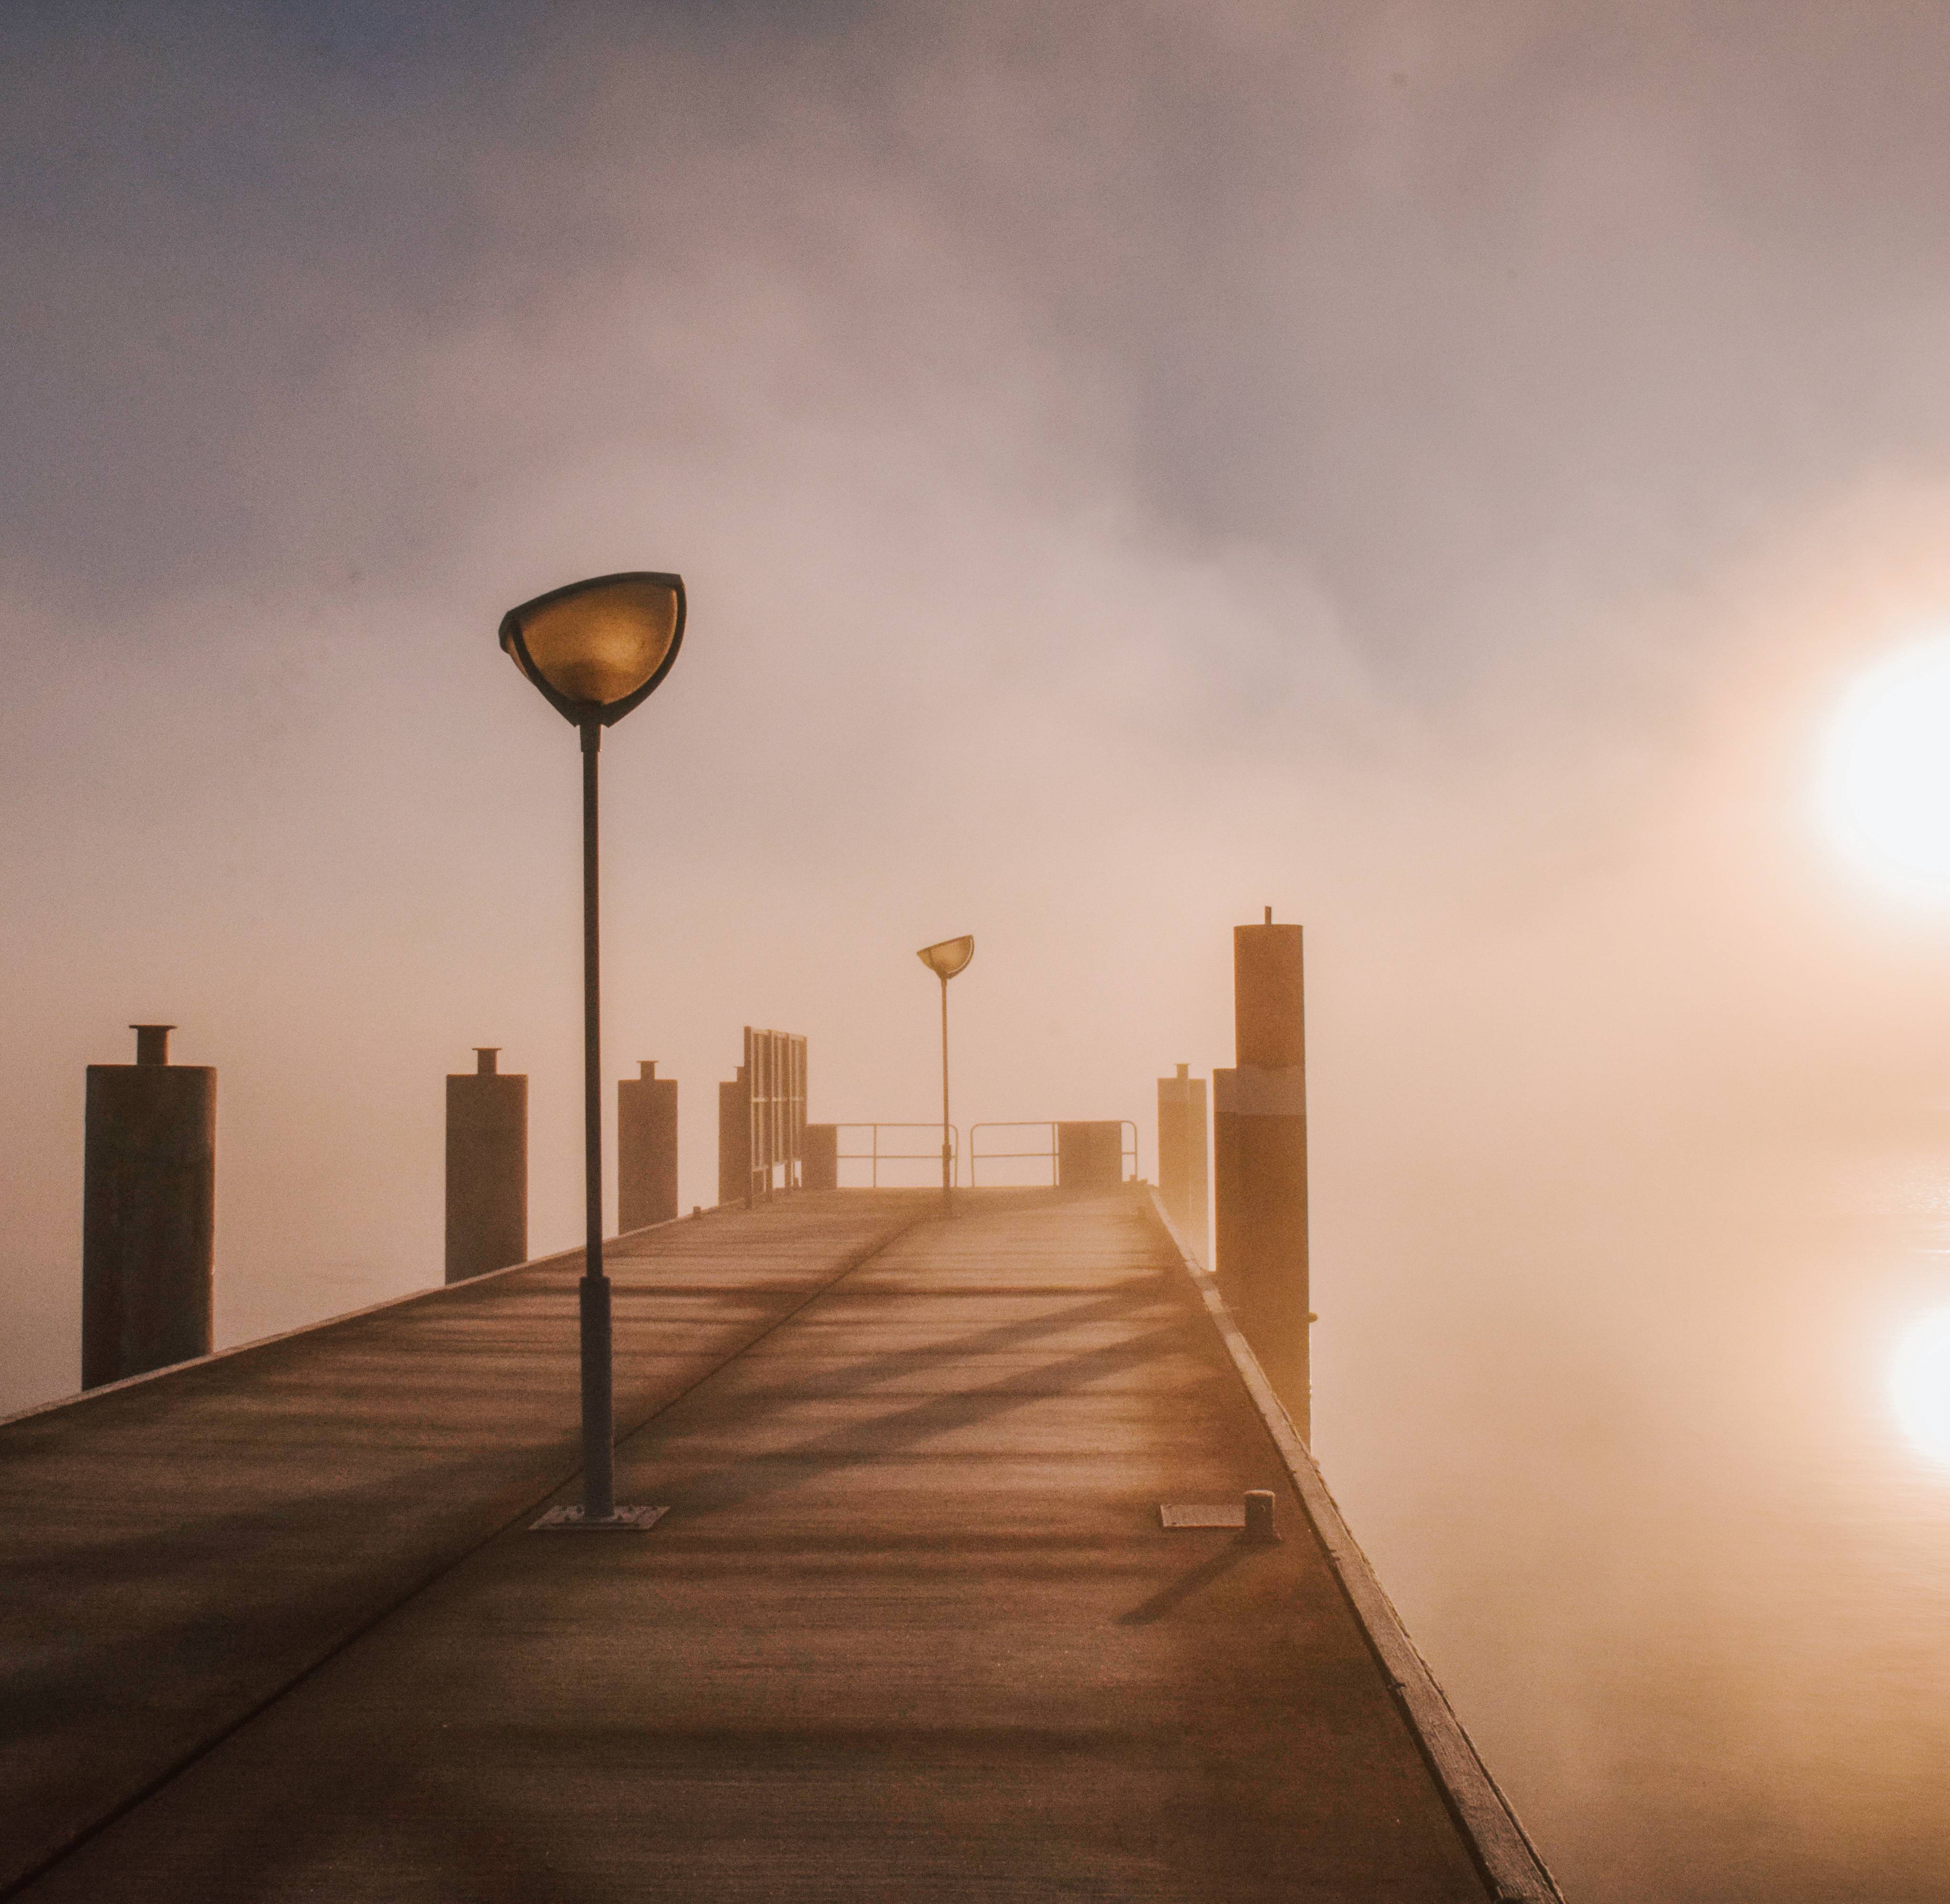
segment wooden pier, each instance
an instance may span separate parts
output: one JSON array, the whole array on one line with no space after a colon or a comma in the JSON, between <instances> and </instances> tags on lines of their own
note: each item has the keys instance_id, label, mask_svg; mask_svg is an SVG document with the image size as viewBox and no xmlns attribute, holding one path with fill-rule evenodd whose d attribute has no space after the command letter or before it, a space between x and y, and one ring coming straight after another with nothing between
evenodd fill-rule
<instances>
[{"instance_id":1,"label":"wooden pier","mask_svg":"<svg viewBox=\"0 0 1950 1904\"><path fill-rule=\"evenodd\" d=\"M662 1225L615 1245L618 1499L670 1510L651 1532L559 1535L528 1531L548 1505L576 1498L576 1252L132 1381L0 1423L6 1708L0 1733L0 1896L42 1899L344 1900L354 1904L580 1904L580 1900L1554 1899L1557 1894L1390 1610L1210 1285L1182 1256L1148 1190L964 1193L948 1221L932 1193L820 1191ZM1167 1529L1161 1506L1239 1503L1248 1489L1274 1492L1277 1544L1224 1528Z\"/></svg>"}]
</instances>

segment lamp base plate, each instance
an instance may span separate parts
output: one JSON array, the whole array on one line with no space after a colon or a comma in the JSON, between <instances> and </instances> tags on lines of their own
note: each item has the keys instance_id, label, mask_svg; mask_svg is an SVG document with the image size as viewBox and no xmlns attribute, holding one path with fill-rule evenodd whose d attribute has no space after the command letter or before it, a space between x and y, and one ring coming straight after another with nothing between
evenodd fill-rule
<instances>
[{"instance_id":1,"label":"lamp base plate","mask_svg":"<svg viewBox=\"0 0 1950 1904\"><path fill-rule=\"evenodd\" d=\"M668 1506L618 1506L611 1518L597 1520L587 1520L581 1505L552 1507L531 1526L530 1531L574 1532L647 1532L669 1511Z\"/></svg>"}]
</instances>

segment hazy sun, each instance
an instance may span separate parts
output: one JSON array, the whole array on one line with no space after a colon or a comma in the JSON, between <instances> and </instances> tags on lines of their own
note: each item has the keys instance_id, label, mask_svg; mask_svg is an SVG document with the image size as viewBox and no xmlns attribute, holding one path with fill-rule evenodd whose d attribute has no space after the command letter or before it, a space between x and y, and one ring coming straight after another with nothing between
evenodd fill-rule
<instances>
[{"instance_id":1,"label":"hazy sun","mask_svg":"<svg viewBox=\"0 0 1950 1904\"><path fill-rule=\"evenodd\" d=\"M1896 1413L1903 1428L1920 1450L1937 1461L1950 1464L1950 1309L1942 1309L1926 1316L1913 1325L1899 1346L1891 1370L1891 1395Z\"/></svg>"},{"instance_id":2,"label":"hazy sun","mask_svg":"<svg viewBox=\"0 0 1950 1904\"><path fill-rule=\"evenodd\" d=\"M1950 633L1913 642L1892 654L1860 678L1845 695L1828 733L1817 794L1823 823L1847 855L1879 882L1914 898L1950 904Z\"/></svg>"}]
</instances>

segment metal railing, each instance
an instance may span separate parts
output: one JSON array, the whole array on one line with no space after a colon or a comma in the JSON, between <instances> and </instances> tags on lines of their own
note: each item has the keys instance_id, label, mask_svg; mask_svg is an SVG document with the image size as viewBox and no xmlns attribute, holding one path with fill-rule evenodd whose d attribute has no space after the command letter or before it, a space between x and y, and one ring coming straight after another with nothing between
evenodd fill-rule
<instances>
[{"instance_id":1,"label":"metal railing","mask_svg":"<svg viewBox=\"0 0 1950 1904\"><path fill-rule=\"evenodd\" d=\"M971 1126L969 1135L969 1181L971 1188L978 1183L978 1167L982 1162L1047 1161L1051 1187L1058 1183L1058 1125L1068 1120L983 1121ZM1048 1133L1046 1150L981 1152L977 1136L982 1131L1014 1128L1041 1130ZM1117 1120L1120 1129L1120 1174L1127 1178L1137 1175L1139 1164L1137 1126L1132 1119Z\"/></svg>"},{"instance_id":2,"label":"metal railing","mask_svg":"<svg viewBox=\"0 0 1950 1904\"><path fill-rule=\"evenodd\" d=\"M802 1187L806 1094L806 1040L802 1036L746 1026L743 1034L743 1059L733 1080L719 1084L719 1202L753 1207L777 1191Z\"/></svg>"},{"instance_id":3,"label":"metal railing","mask_svg":"<svg viewBox=\"0 0 1950 1904\"><path fill-rule=\"evenodd\" d=\"M744 1027L744 1063L739 1075L746 1081L748 1122L748 1206L770 1196L774 1190L800 1187L806 1098L806 1039L802 1036Z\"/></svg>"},{"instance_id":4,"label":"metal railing","mask_svg":"<svg viewBox=\"0 0 1950 1904\"><path fill-rule=\"evenodd\" d=\"M836 1165L851 1162L868 1162L871 1166L869 1187L879 1188L879 1172L881 1164L923 1161L932 1165L938 1174L940 1164L940 1125L939 1122L836 1122ZM935 1140L928 1149L920 1151L886 1150L880 1146L880 1132L910 1130L930 1132ZM869 1149L849 1152L837 1147L840 1133L858 1131L871 1132ZM960 1172L960 1134L958 1126L949 1126L952 1174L958 1183Z\"/></svg>"}]
</instances>

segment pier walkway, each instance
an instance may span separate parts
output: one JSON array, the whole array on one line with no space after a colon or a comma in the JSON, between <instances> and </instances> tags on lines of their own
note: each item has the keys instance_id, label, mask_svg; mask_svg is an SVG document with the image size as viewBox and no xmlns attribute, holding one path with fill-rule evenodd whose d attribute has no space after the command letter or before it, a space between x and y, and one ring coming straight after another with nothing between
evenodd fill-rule
<instances>
[{"instance_id":1,"label":"pier walkway","mask_svg":"<svg viewBox=\"0 0 1950 1904\"><path fill-rule=\"evenodd\" d=\"M0 1722L0 1897L369 1904L596 1904L596 1900L1550 1899L1556 1895L1399 1628L1210 1286L1183 1259L1147 1191L964 1193L952 1221L922 1193L818 1192L662 1226L615 1246L619 1500L670 1508L649 1532L544 1536L527 1530L547 1505L576 1498L575 1252L136 1380L0 1424L5 1691ZM1238 1501L1248 1488L1274 1491L1279 1543L1160 1525L1161 1504Z\"/></svg>"}]
</instances>

